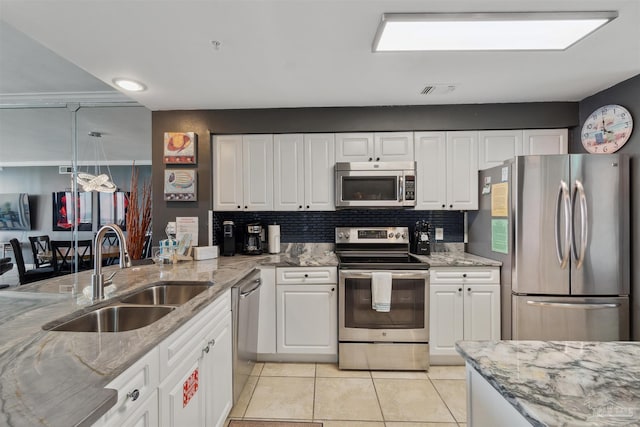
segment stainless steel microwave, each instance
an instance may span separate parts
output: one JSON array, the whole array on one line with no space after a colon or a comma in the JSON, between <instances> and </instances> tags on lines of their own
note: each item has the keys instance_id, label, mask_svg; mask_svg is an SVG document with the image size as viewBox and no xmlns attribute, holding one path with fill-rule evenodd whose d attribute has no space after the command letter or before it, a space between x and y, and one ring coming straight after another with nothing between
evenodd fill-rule
<instances>
[{"instance_id":1,"label":"stainless steel microwave","mask_svg":"<svg viewBox=\"0 0 640 427\"><path fill-rule=\"evenodd\" d=\"M335 204L337 208L399 208L414 207L416 203L415 195L416 175L415 162L338 162L335 166L335 190L336 200Z\"/></svg>"}]
</instances>

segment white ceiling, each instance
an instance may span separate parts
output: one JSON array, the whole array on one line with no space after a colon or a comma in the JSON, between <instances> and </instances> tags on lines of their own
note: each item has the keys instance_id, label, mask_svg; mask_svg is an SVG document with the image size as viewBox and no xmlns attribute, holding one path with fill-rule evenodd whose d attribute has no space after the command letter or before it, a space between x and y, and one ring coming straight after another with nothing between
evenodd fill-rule
<instances>
[{"instance_id":1,"label":"white ceiling","mask_svg":"<svg viewBox=\"0 0 640 427\"><path fill-rule=\"evenodd\" d=\"M0 18L107 84L95 84L82 78L72 79L78 87L66 86L59 90L104 91L115 77L130 77L146 83L148 91L129 95L150 110L330 106L405 105L555 101L577 101L640 73L640 0L419 0L181 0L139 0L133 1L83 0L45 1L0 0ZM572 11L617 10L620 17L565 51L557 52L457 52L371 53L371 45L382 12L402 12ZM23 55L28 67L18 67L19 80L4 65L0 79L0 94L22 91L41 91L40 87L58 88L58 82L46 78L60 73L43 67L33 58ZM419 95L424 86L433 83L455 84L457 90L447 95ZM212 39L222 42L219 51L212 46Z\"/></svg>"}]
</instances>

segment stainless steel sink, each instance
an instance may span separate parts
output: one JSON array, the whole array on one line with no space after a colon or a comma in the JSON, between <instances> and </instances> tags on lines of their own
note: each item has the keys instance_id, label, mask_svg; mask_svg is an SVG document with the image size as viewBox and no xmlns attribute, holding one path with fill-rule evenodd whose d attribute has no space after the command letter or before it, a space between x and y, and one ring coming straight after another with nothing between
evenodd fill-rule
<instances>
[{"instance_id":1,"label":"stainless steel sink","mask_svg":"<svg viewBox=\"0 0 640 427\"><path fill-rule=\"evenodd\" d=\"M83 332L122 332L137 329L151 324L158 320L172 311L176 307L166 306L147 306L121 305L117 304L104 307L88 313L52 328L43 327L47 330L58 331Z\"/></svg>"},{"instance_id":2,"label":"stainless steel sink","mask_svg":"<svg viewBox=\"0 0 640 427\"><path fill-rule=\"evenodd\" d=\"M180 305L187 302L207 289L210 285L200 284L183 284L179 283L171 284L160 284L143 289L127 297L121 299L122 303L130 304L153 305Z\"/></svg>"}]
</instances>

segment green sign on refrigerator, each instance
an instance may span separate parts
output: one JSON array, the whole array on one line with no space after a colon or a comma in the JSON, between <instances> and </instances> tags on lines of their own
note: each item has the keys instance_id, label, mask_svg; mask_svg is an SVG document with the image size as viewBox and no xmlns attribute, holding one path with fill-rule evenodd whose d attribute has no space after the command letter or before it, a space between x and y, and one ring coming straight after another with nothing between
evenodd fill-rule
<instances>
[{"instance_id":1,"label":"green sign on refrigerator","mask_svg":"<svg viewBox=\"0 0 640 427\"><path fill-rule=\"evenodd\" d=\"M508 219L491 219L491 250L498 253L508 254Z\"/></svg>"}]
</instances>

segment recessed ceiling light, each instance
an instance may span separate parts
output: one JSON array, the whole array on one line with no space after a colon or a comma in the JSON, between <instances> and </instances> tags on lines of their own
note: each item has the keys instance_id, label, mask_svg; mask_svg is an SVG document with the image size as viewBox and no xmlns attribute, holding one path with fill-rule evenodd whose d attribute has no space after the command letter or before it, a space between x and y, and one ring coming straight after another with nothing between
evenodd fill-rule
<instances>
[{"instance_id":1,"label":"recessed ceiling light","mask_svg":"<svg viewBox=\"0 0 640 427\"><path fill-rule=\"evenodd\" d=\"M146 90L146 86L143 84L134 80L122 78L113 78L113 83L124 90L137 92L138 91L142 91Z\"/></svg>"},{"instance_id":2,"label":"recessed ceiling light","mask_svg":"<svg viewBox=\"0 0 640 427\"><path fill-rule=\"evenodd\" d=\"M448 51L493 50L564 50L570 46L618 16L614 10L604 12L537 12L515 13L447 13L383 14L373 44L373 51Z\"/></svg>"}]
</instances>

